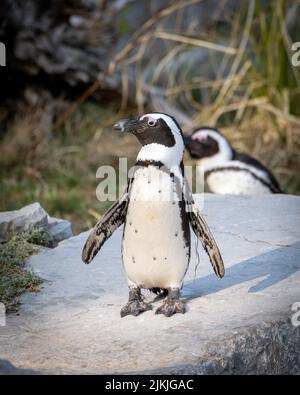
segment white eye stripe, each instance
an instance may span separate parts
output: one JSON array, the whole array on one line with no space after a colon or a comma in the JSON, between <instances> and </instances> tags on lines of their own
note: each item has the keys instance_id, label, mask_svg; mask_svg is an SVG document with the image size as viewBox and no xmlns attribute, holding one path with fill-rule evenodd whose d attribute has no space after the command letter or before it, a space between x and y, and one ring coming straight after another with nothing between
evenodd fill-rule
<instances>
[{"instance_id":1,"label":"white eye stripe","mask_svg":"<svg viewBox=\"0 0 300 395\"><path fill-rule=\"evenodd\" d=\"M157 122L158 121L154 119L149 117L148 121L148 125L151 126L155 126Z\"/></svg>"},{"instance_id":2,"label":"white eye stripe","mask_svg":"<svg viewBox=\"0 0 300 395\"><path fill-rule=\"evenodd\" d=\"M140 116L140 120L142 120L147 117L150 118L157 120L160 119L164 120L165 122L171 130L172 132L181 136L181 132L179 127L178 126L171 117L165 114L159 113L147 113L149 114L144 114L141 118Z\"/></svg>"},{"instance_id":3,"label":"white eye stripe","mask_svg":"<svg viewBox=\"0 0 300 395\"><path fill-rule=\"evenodd\" d=\"M142 120L146 118L147 118L147 122L149 126L155 126L157 122L158 119L151 116L151 115L146 114L144 115L141 117L140 116L140 120Z\"/></svg>"},{"instance_id":4,"label":"white eye stripe","mask_svg":"<svg viewBox=\"0 0 300 395\"><path fill-rule=\"evenodd\" d=\"M198 141L202 142L200 141L205 141L207 139L208 135L205 133L197 132L199 133L194 133L196 134L192 135L192 138L191 136L192 140Z\"/></svg>"},{"instance_id":5,"label":"white eye stripe","mask_svg":"<svg viewBox=\"0 0 300 395\"><path fill-rule=\"evenodd\" d=\"M209 137L215 141L218 145L218 152L211 157L203 158L201 161L203 169L208 169L215 166L220 163L222 164L226 161L231 160L233 155L233 151L229 142L225 137L216 131L211 129L204 129L193 132L192 139L196 141L201 141L198 137L204 136Z\"/></svg>"}]
</instances>

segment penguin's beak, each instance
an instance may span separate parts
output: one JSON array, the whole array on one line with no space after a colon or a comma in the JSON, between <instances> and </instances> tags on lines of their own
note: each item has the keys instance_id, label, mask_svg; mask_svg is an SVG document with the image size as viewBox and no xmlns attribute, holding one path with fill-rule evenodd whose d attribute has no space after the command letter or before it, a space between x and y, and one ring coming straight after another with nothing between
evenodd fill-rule
<instances>
[{"instance_id":1,"label":"penguin's beak","mask_svg":"<svg viewBox=\"0 0 300 395\"><path fill-rule=\"evenodd\" d=\"M185 136L184 134L184 138L183 136L185 146L188 146L193 141L190 136Z\"/></svg>"},{"instance_id":2,"label":"penguin's beak","mask_svg":"<svg viewBox=\"0 0 300 395\"><path fill-rule=\"evenodd\" d=\"M194 158L199 159L205 157L206 155L206 147L203 143L193 139L189 136L184 136L184 143L187 150L193 159Z\"/></svg>"},{"instance_id":3,"label":"penguin's beak","mask_svg":"<svg viewBox=\"0 0 300 395\"><path fill-rule=\"evenodd\" d=\"M118 131L125 132L134 132L138 127L138 121L135 119L122 119L114 125L113 124L113 129Z\"/></svg>"}]
</instances>

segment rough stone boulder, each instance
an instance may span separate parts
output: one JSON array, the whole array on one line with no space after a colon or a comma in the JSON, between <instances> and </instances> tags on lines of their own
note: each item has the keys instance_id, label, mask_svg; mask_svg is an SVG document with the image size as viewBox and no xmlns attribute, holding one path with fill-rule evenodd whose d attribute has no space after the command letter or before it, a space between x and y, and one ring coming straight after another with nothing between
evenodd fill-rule
<instances>
[{"instance_id":1,"label":"rough stone boulder","mask_svg":"<svg viewBox=\"0 0 300 395\"><path fill-rule=\"evenodd\" d=\"M300 255L300 197L284 195L252 196L254 197L205 195L203 213L213 232L222 252L226 267L226 276L221 280L214 275L207 257L199 245L200 263L195 273L196 260L195 249L197 241L193 240L193 255L182 292L188 308L188 313L167 318L149 311L137 317L120 318L120 310L127 300L127 285L121 261L121 245L122 229L117 230L90 265L84 265L81 260L81 252L87 233L63 241L57 248L32 257L27 266L46 280L40 293L24 295L19 315L12 314L7 317L7 327L0 327L0 341L1 357L19 368L44 373L192 373L227 374L231 373L300 374L300 310ZM162 302L154 302L155 308ZM150 300L153 295L146 293Z\"/></svg>"},{"instance_id":2,"label":"rough stone boulder","mask_svg":"<svg viewBox=\"0 0 300 395\"><path fill-rule=\"evenodd\" d=\"M19 232L32 230L34 227L41 226L49 232L54 242L56 243L73 236L72 227L69 221L50 217L46 211L41 207L40 203L37 202L26 206L18 210L4 212L0 212L0 241L6 239L10 232L14 231Z\"/></svg>"},{"instance_id":3,"label":"rough stone boulder","mask_svg":"<svg viewBox=\"0 0 300 395\"><path fill-rule=\"evenodd\" d=\"M51 235L52 235L53 241L58 243L59 242L63 240L67 239L73 236L72 227L71 223L69 221L48 216L47 218L48 222L46 228Z\"/></svg>"},{"instance_id":4,"label":"rough stone boulder","mask_svg":"<svg viewBox=\"0 0 300 395\"><path fill-rule=\"evenodd\" d=\"M23 231L32 230L34 227L39 226L46 227L48 222L47 219L48 215L46 211L43 209L39 203L34 203L24 207L19 210L9 211L0 213L0 238L5 239L6 235L13 230L17 231Z\"/></svg>"}]
</instances>

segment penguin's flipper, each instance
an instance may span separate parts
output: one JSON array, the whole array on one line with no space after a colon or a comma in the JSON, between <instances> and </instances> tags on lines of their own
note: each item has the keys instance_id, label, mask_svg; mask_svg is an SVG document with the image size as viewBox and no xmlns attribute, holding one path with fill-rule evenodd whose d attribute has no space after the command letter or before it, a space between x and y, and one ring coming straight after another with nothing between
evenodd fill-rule
<instances>
[{"instance_id":1,"label":"penguin's flipper","mask_svg":"<svg viewBox=\"0 0 300 395\"><path fill-rule=\"evenodd\" d=\"M128 203L128 194L126 191L120 200L115 202L106 212L100 221L95 225L90 234L84 246L82 253L82 259L84 263L89 264L101 248L104 243L112 234L118 227L124 223L126 216L127 209Z\"/></svg>"},{"instance_id":2,"label":"penguin's flipper","mask_svg":"<svg viewBox=\"0 0 300 395\"><path fill-rule=\"evenodd\" d=\"M192 193L190 189L187 181L185 179L184 186L184 196L186 207L187 212L190 224L197 238L200 239L202 245L204 249L208 255L213 268L216 275L221 278L225 275L225 270L223 260L216 242L207 224L203 218L200 212L195 205Z\"/></svg>"},{"instance_id":3,"label":"penguin's flipper","mask_svg":"<svg viewBox=\"0 0 300 395\"><path fill-rule=\"evenodd\" d=\"M188 212L190 223L195 234L197 238L199 238L201 242L204 249L209 257L215 273L218 277L222 278L225 274L225 270L223 260L216 242L208 226L205 221L201 215L200 211L194 205L190 206L191 211Z\"/></svg>"}]
</instances>

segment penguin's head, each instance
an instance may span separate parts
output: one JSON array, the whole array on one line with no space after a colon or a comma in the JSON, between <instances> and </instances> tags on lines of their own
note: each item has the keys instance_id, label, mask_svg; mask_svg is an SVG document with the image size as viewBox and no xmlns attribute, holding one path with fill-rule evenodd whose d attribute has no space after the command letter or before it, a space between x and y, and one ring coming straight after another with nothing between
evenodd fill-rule
<instances>
[{"instance_id":1,"label":"penguin's head","mask_svg":"<svg viewBox=\"0 0 300 395\"><path fill-rule=\"evenodd\" d=\"M148 113L136 119L124 119L115 124L113 128L120 131L125 132L131 133L136 136L139 141L143 146L154 143L170 147L174 146L176 143L176 134L178 137L182 137L182 133L180 128L174 118L166 114L158 113Z\"/></svg>"},{"instance_id":2,"label":"penguin's head","mask_svg":"<svg viewBox=\"0 0 300 395\"><path fill-rule=\"evenodd\" d=\"M114 129L123 132L129 132L136 136L142 146L138 158L140 160L148 160L159 161L168 166L172 166L181 162L183 155L184 148L183 135L181 129L176 121L172 116L162 113L148 113L135 119L125 119L121 120L113 126Z\"/></svg>"},{"instance_id":3,"label":"penguin's head","mask_svg":"<svg viewBox=\"0 0 300 395\"><path fill-rule=\"evenodd\" d=\"M207 127L200 127L202 128L195 129L190 136L184 136L185 147L190 154L192 158L198 159L200 161L208 160L213 161L224 162L232 159L234 152L230 144L223 134L216 129Z\"/></svg>"}]
</instances>

